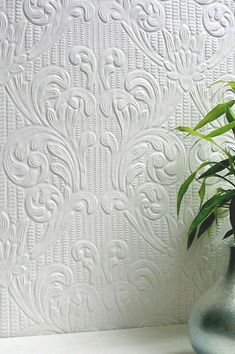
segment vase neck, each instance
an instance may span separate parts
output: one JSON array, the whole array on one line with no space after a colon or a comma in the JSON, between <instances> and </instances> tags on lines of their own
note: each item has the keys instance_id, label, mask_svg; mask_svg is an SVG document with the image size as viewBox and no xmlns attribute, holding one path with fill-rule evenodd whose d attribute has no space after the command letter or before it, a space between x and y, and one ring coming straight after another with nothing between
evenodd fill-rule
<instances>
[{"instance_id":1,"label":"vase neck","mask_svg":"<svg viewBox=\"0 0 235 354\"><path fill-rule=\"evenodd\" d=\"M230 249L229 266L228 264L227 275L229 277L235 277L235 245L233 246L231 246Z\"/></svg>"}]
</instances>

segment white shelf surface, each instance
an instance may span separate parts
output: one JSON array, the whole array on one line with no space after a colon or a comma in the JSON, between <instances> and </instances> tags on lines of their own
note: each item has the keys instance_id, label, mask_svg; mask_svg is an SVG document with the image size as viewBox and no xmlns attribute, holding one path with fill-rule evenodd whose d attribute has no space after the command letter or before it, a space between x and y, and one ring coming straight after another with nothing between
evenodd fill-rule
<instances>
[{"instance_id":1,"label":"white shelf surface","mask_svg":"<svg viewBox=\"0 0 235 354\"><path fill-rule=\"evenodd\" d=\"M194 354L187 337L186 326L182 325L175 326L153 327L134 329L116 330L108 331L90 332L75 334L70 334L52 335L29 337L23 337L0 339L0 353L3 354Z\"/></svg>"}]
</instances>

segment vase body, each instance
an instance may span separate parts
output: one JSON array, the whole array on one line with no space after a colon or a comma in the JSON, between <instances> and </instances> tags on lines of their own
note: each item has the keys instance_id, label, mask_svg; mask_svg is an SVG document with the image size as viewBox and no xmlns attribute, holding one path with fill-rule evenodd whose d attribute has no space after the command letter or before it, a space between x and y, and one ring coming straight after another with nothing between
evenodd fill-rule
<instances>
[{"instance_id":1,"label":"vase body","mask_svg":"<svg viewBox=\"0 0 235 354\"><path fill-rule=\"evenodd\" d=\"M230 258L228 268L225 274L219 278L215 284L204 294L201 297L193 308L188 321L188 331L191 343L194 349L197 354L235 354L235 246L232 246L230 250Z\"/></svg>"}]
</instances>

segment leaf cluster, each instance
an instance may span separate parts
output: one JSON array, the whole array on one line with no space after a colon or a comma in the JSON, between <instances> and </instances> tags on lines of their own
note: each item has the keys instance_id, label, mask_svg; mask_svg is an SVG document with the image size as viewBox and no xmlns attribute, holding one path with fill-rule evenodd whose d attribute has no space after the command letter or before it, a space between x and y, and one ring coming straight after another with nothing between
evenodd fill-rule
<instances>
[{"instance_id":1,"label":"leaf cluster","mask_svg":"<svg viewBox=\"0 0 235 354\"><path fill-rule=\"evenodd\" d=\"M231 181L231 176L235 176L235 156L226 148L219 145L214 138L230 131L232 131L235 137L235 117L232 108L235 104L235 100L231 100L229 101L218 104L202 118L194 128L192 128L181 126L177 127L178 130L187 134L198 137L198 141L204 140L214 145L221 151L224 156L224 159L220 161L207 161L199 165L197 169L190 175L186 179L182 184L178 192L177 201L177 214L179 214L182 201L190 185L196 180L198 180L202 182L198 192L200 200L200 206L198 211L188 230L187 237L188 237L187 246L189 249L194 240L200 238L211 226L217 219L218 209L222 208L229 209L231 228L225 235L224 239L232 235L235 237L235 184ZM224 181L226 181L230 188L218 188L212 197L205 201L207 183L206 185L207 179L216 177ZM199 130L222 116L226 116L226 124L216 129L212 128L208 134L202 134ZM230 81L228 82L223 82L225 86L229 86L232 91L235 92L235 82ZM207 170L202 173L202 169Z\"/></svg>"}]
</instances>

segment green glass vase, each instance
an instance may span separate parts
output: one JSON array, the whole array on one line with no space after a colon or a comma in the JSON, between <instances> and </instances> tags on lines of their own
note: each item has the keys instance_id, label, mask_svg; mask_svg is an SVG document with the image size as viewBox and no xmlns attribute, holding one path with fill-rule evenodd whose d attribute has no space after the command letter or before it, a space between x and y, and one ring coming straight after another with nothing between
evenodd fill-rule
<instances>
[{"instance_id":1,"label":"green glass vase","mask_svg":"<svg viewBox=\"0 0 235 354\"><path fill-rule=\"evenodd\" d=\"M207 292L201 296L199 300L193 308L188 321L188 331L191 343L193 348L197 354L235 354L235 245L230 248L230 253L229 264L227 270Z\"/></svg>"}]
</instances>

